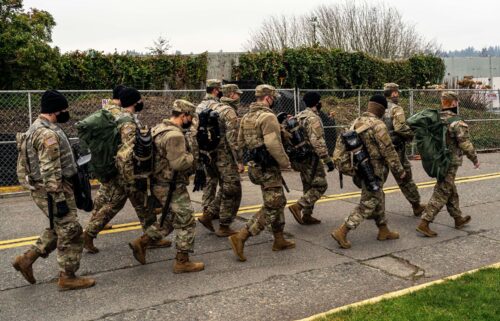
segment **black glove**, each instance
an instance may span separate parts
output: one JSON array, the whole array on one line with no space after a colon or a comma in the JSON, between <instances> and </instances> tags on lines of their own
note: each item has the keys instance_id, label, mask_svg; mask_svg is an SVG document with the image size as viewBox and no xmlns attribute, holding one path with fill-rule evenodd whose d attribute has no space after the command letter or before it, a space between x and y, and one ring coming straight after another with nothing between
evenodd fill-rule
<instances>
[{"instance_id":1,"label":"black glove","mask_svg":"<svg viewBox=\"0 0 500 321\"><path fill-rule=\"evenodd\" d=\"M328 170L326 171L331 172L335 169L335 167L333 161L331 161L331 160L327 162L326 165L328 168Z\"/></svg>"},{"instance_id":2,"label":"black glove","mask_svg":"<svg viewBox=\"0 0 500 321\"><path fill-rule=\"evenodd\" d=\"M70 210L65 200L60 202L57 202L56 205L57 212L55 215L56 217L61 218L68 214Z\"/></svg>"},{"instance_id":3,"label":"black glove","mask_svg":"<svg viewBox=\"0 0 500 321\"><path fill-rule=\"evenodd\" d=\"M201 164L199 164L195 172L193 193L194 192L199 191L203 189L206 184L206 178L205 169L203 165Z\"/></svg>"}]
</instances>

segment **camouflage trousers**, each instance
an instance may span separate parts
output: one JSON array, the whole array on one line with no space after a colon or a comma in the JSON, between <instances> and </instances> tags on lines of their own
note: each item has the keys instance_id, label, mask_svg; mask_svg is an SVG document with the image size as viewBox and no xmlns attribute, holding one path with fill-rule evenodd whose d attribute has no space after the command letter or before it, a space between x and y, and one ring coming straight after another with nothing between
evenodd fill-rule
<instances>
[{"instance_id":1,"label":"camouflage trousers","mask_svg":"<svg viewBox=\"0 0 500 321\"><path fill-rule=\"evenodd\" d=\"M227 226L231 224L238 211L241 202L242 194L242 189L240 177L237 166L234 161L226 160L222 159L208 166L206 171L207 175L207 184L204 188L202 202L203 200L203 209L212 215L218 214L220 219L220 224ZM216 194L217 186L220 186L217 192Z\"/></svg>"},{"instance_id":2,"label":"camouflage trousers","mask_svg":"<svg viewBox=\"0 0 500 321\"><path fill-rule=\"evenodd\" d=\"M284 210L286 203L286 198L284 192L281 173L278 167L267 168L264 172L260 167L253 166L249 166L248 173L250 179L252 183L261 186L263 201L263 205L259 211L247 222L247 227L249 231L253 236L257 235L269 224L274 232L279 232L283 231L285 223Z\"/></svg>"},{"instance_id":3,"label":"camouflage trousers","mask_svg":"<svg viewBox=\"0 0 500 321\"><path fill-rule=\"evenodd\" d=\"M292 168L296 171L300 172L300 176L303 187L303 196L297 201L302 207L302 214L306 216L311 216L316 202L324 194L328 187L325 170L322 162L320 160L316 165L316 169L314 169L314 157L310 157L300 162L292 161Z\"/></svg>"},{"instance_id":4,"label":"camouflage trousers","mask_svg":"<svg viewBox=\"0 0 500 321\"><path fill-rule=\"evenodd\" d=\"M70 186L64 185L66 201L70 212L62 217L57 217L57 210L54 202L53 210L54 216L54 229L47 228L39 237L34 245L30 248L39 253L41 257L46 258L53 251L57 248L57 261L59 266L59 270L63 272L76 272L79 268L83 247L82 228L78 221L77 214L77 210L73 193ZM44 191L34 190L31 194L35 203L48 218L48 208L47 195Z\"/></svg>"},{"instance_id":5,"label":"camouflage trousers","mask_svg":"<svg viewBox=\"0 0 500 321\"><path fill-rule=\"evenodd\" d=\"M406 176L402 179L398 177L394 177L401 191L410 204L415 205L420 204L420 195L417 187L412 177L411 165L406 155L405 148L404 147L396 149L406 174Z\"/></svg>"},{"instance_id":6,"label":"camouflage trousers","mask_svg":"<svg viewBox=\"0 0 500 321\"><path fill-rule=\"evenodd\" d=\"M94 200L94 207L91 218L85 230L91 237L95 238L105 225L110 222L125 205L128 198L136 212L138 218L145 233L154 240L158 240L164 237L167 231L160 230L156 220L156 215L153 213L149 213L146 204L146 193L125 185L118 175L106 183L102 183Z\"/></svg>"},{"instance_id":7,"label":"camouflage trousers","mask_svg":"<svg viewBox=\"0 0 500 321\"><path fill-rule=\"evenodd\" d=\"M363 220L368 219L374 219L377 226L387 224L387 220L385 216L385 194L383 191L383 187L381 187L379 191L375 192L368 190L364 182L362 182L362 186L360 203L351 213L346 219L345 222L346 226L350 229L355 229Z\"/></svg>"},{"instance_id":8,"label":"camouflage trousers","mask_svg":"<svg viewBox=\"0 0 500 321\"><path fill-rule=\"evenodd\" d=\"M184 252L193 252L194 246L196 223L194 217L194 212L186 185L183 183L177 183L171 199L169 216L166 220L166 224L171 224L175 232L175 238L176 250ZM169 190L169 185L167 184L158 183L154 185L153 192L154 195L161 204L165 204Z\"/></svg>"},{"instance_id":9,"label":"camouflage trousers","mask_svg":"<svg viewBox=\"0 0 500 321\"><path fill-rule=\"evenodd\" d=\"M451 166L448 171L444 179L436 182L433 193L421 218L432 223L439 211L446 205L449 215L454 218L462 216L462 213L459 207L459 197L455 183L455 179L458 168L457 166Z\"/></svg>"}]
</instances>

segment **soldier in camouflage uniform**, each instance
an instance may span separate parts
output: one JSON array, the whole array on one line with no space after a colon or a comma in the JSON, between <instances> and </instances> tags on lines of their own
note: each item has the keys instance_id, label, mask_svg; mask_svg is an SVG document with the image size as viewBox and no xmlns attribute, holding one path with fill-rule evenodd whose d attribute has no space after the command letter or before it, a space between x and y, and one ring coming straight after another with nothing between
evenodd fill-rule
<instances>
[{"instance_id":1,"label":"soldier in camouflage uniform","mask_svg":"<svg viewBox=\"0 0 500 321\"><path fill-rule=\"evenodd\" d=\"M212 219L219 217L218 207L214 206L210 206L216 199L217 186L219 182L216 166L208 164L205 164L206 168L207 180L206 184L203 190L202 202L204 217L202 222L207 222ZM220 99L223 95L222 90L222 82L217 79L208 79L206 82L206 94L204 98L196 108L196 114L193 120L193 124L192 128L194 131L192 134L196 135L198 127L198 115L207 108L210 108L220 103ZM217 154L215 151L209 155L200 155L199 162L209 159L215 159ZM200 152L196 143L193 153L197 154ZM209 211L211 210L216 210L213 212ZM212 226L210 230L214 230Z\"/></svg>"},{"instance_id":2,"label":"soldier in camouflage uniform","mask_svg":"<svg viewBox=\"0 0 500 321\"><path fill-rule=\"evenodd\" d=\"M250 110L241 120L238 138L238 147L250 155L264 147L270 158L261 164L252 159L248 161L248 175L253 184L260 185L264 202L261 208L238 233L229 237L230 243L236 256L242 261L247 260L243 253L244 244L249 237L258 235L267 225L271 226L274 236L273 251L290 249L295 247L295 243L284 239L283 232L285 223L284 210L286 203L283 187L283 180L280 168L290 168L290 162L284 150L281 139L280 125L272 109L280 95L274 87L269 85L258 85L255 91L257 102L250 104Z\"/></svg>"},{"instance_id":3,"label":"soldier in camouflage uniform","mask_svg":"<svg viewBox=\"0 0 500 321\"><path fill-rule=\"evenodd\" d=\"M479 168L480 164L474 147L469 138L469 131L468 126L463 120L448 121L450 118L457 117L458 99L458 95L454 92L444 92L441 98L442 110L440 115L443 122L447 124L447 132L446 137L450 151L452 156L451 163L444 178L436 182L433 193L422 216L422 220L418 226L417 231L428 237L434 237L438 235L428 227L445 204L448 211L455 223L455 228L460 229L471 221L471 217L468 215L464 217L459 207L459 197L455 183L455 179L458 168L463 164L463 154L473 163L475 168Z\"/></svg>"},{"instance_id":4,"label":"soldier in camouflage uniform","mask_svg":"<svg viewBox=\"0 0 500 321\"><path fill-rule=\"evenodd\" d=\"M384 86L384 95L388 101L388 107L384 115L383 120L387 127L394 146L399 156L406 173L405 178L402 180L395 176L395 179L403 194L412 206L413 210L415 216L420 216L424 210L425 207L420 203L420 196L416 185L412 177L411 165L406 155L406 145L412 140L414 135L410 127L406 122L405 115L403 108L398 105L399 99L399 86L394 83L386 83Z\"/></svg>"},{"instance_id":5,"label":"soldier in camouflage uniform","mask_svg":"<svg viewBox=\"0 0 500 321\"><path fill-rule=\"evenodd\" d=\"M122 159L131 153L135 142L136 130L140 126L134 114L141 111L143 107L143 103L139 92L133 88L122 88L120 95L120 104L123 108L115 104L108 104L105 108L112 113L119 124L118 127L121 137L121 144L117 153L117 164L123 164L123 166L119 166L119 174L106 182L101 182L101 185L94 201L94 209L90 220L84 231L84 248L90 253L95 253L100 252L93 243L98 234L125 205L128 198L135 210L143 229L148 232L155 241L150 247L167 247L171 246L171 242L167 240L163 240L160 232L167 233L164 231L159 231L156 225L156 217L148 217L151 215L145 205L146 193L135 188L133 164Z\"/></svg>"},{"instance_id":6,"label":"soldier in camouflage uniform","mask_svg":"<svg viewBox=\"0 0 500 321\"><path fill-rule=\"evenodd\" d=\"M385 216L385 196L383 187L389 168L396 177L403 179L406 174L398 155L393 145L386 126L381 119L383 116L387 107L387 100L382 95L376 95L371 97L368 106L368 111L363 113L359 118L354 121L352 128L360 131L359 135L369 155L370 163L373 168L374 173L380 182L379 191L370 191L364 181L361 182L362 187L360 203L346 219L342 225L330 234L338 243L343 248L347 249L351 247L351 243L346 238L348 232L356 228L364 219L374 219L376 224L379 229L377 240L381 240L399 239L399 233L390 231L387 226L387 220ZM362 126L365 130L361 130Z\"/></svg>"},{"instance_id":7,"label":"soldier in camouflage uniform","mask_svg":"<svg viewBox=\"0 0 500 321\"><path fill-rule=\"evenodd\" d=\"M211 203L206 204L203 216L198 219L206 228L213 232L214 230L211 213L219 213L220 221L220 228L215 234L220 237L226 237L237 233L229 227L237 213L241 201L242 193L241 183L239 174L244 170L241 152L238 146L237 140L238 130L238 123L237 110L242 92L237 85L231 84L222 86L222 91L224 95L221 99L219 104L212 104L209 108L219 113L219 124L221 139L213 157L207 167L208 180L209 184L204 191L204 198L208 203L209 197L205 194L211 194L215 192L216 187L211 186L212 181L218 183L219 189L215 197Z\"/></svg>"},{"instance_id":8,"label":"soldier in camouflage uniform","mask_svg":"<svg viewBox=\"0 0 500 321\"><path fill-rule=\"evenodd\" d=\"M48 228L24 254L16 257L13 263L14 268L22 273L26 280L32 284L36 283L33 273L32 266L38 257L47 258L49 254L57 248L57 261L60 269L58 284L60 290L80 289L90 287L95 284L95 279L75 277L75 273L79 268L83 246L82 233L82 226L78 223L77 212L72 183L72 177L77 173L77 169L70 143L64 132L56 123L64 123L69 120L68 103L65 97L54 89L43 93L41 104L41 113L23 137L23 143L19 145L18 175L25 180L21 182L24 186L29 185L34 202L41 209L45 215L49 217L49 199L52 204L53 220L54 229Z\"/></svg>"},{"instance_id":9,"label":"soldier in camouflage uniform","mask_svg":"<svg viewBox=\"0 0 500 321\"><path fill-rule=\"evenodd\" d=\"M155 149L155 158L153 194L164 207L173 181L175 186L169 206L169 217L165 219L172 224L176 232L175 243L177 251L176 260L173 267L174 273L195 272L204 270L204 264L200 262L190 262L189 255L194 250L195 230L196 225L194 217L194 213L187 188L189 177L193 171L193 156L186 138L183 133L183 129L190 128L196 106L185 100L176 100L173 105L171 117L154 127L152 131ZM143 235L139 244L143 253L150 240L148 235Z\"/></svg>"},{"instance_id":10,"label":"soldier in camouflage uniform","mask_svg":"<svg viewBox=\"0 0 500 321\"><path fill-rule=\"evenodd\" d=\"M315 92L309 92L304 95L303 100L307 108L296 115L296 117L301 127L305 129L307 143L312 148L312 152L305 159L295 160L291 157L291 165L294 170L300 172L301 181L303 186L303 196L299 199L297 203L290 205L289 209L298 223L305 225L319 224L321 220L312 217L314 206L316 202L325 192L328 187L325 170L322 163L327 164L329 172L334 170L334 166L333 162L329 156L324 136L324 132L321 119L318 114L321 108L320 95Z\"/></svg>"}]
</instances>

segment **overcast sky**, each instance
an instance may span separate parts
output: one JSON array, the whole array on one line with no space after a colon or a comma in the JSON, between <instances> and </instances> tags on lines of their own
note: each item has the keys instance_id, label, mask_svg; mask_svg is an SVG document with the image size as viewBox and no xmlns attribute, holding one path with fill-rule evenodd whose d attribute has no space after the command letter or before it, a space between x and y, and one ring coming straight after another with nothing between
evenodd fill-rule
<instances>
[{"instance_id":1,"label":"overcast sky","mask_svg":"<svg viewBox=\"0 0 500 321\"><path fill-rule=\"evenodd\" d=\"M122 0L24 0L25 9L31 7L46 10L53 15L57 24L53 32L53 43L63 51L94 49L107 52L133 50L144 52L160 35L169 39L172 46L172 51L179 50L183 53L197 53L205 51L243 51L251 30L257 29L268 15L283 14L299 14L307 12L320 4L330 4L338 1L312 0L254 0L248 1L224 0L214 1L190 0L162 1L144 0L140 1ZM416 29L428 40L436 40L444 50L462 49L468 46L479 48L491 45L500 45L500 0L469 1L447 0L399 0L386 2L396 7L402 13L405 20L416 25ZM371 3L381 3L374 0L367 0Z\"/></svg>"}]
</instances>

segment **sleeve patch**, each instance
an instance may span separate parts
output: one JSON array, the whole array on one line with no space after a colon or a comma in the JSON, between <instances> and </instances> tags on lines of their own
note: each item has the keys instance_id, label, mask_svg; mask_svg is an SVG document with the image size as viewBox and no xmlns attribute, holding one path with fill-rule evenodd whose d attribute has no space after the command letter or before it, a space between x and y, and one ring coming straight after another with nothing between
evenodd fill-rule
<instances>
[{"instance_id":1,"label":"sleeve patch","mask_svg":"<svg viewBox=\"0 0 500 321\"><path fill-rule=\"evenodd\" d=\"M44 145L45 147L49 147L53 145L57 144L57 139L54 137L50 137L44 140Z\"/></svg>"}]
</instances>

